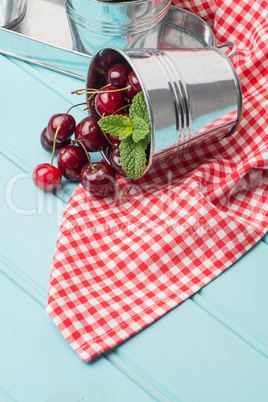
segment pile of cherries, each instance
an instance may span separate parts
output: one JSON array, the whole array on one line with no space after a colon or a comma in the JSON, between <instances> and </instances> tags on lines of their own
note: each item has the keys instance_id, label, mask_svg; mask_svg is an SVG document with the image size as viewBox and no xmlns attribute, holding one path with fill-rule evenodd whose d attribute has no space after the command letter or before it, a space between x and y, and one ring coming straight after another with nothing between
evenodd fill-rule
<instances>
[{"instance_id":1,"label":"pile of cherries","mask_svg":"<svg viewBox=\"0 0 268 402\"><path fill-rule=\"evenodd\" d=\"M105 71L105 85L98 89L77 90L72 93L87 94L88 98L86 104L89 115L77 124L73 116L69 112L55 114L50 118L47 127L41 132L41 144L44 149L52 153L51 163L44 163L37 166L32 173L33 180L37 187L45 191L51 191L59 185L63 176L71 181L79 181L93 196L104 197L111 195L115 191L116 183L116 175L126 176L121 166L119 148L120 141L118 137L102 132L98 124L101 117L114 114L122 114L128 116L128 110L132 99L142 88L132 68L124 60L115 63ZM103 159L101 161L92 163L89 152L104 152L109 163ZM57 160L57 167L53 166L53 159L56 151L58 151ZM70 139L74 133L74 140Z\"/></svg>"}]
</instances>

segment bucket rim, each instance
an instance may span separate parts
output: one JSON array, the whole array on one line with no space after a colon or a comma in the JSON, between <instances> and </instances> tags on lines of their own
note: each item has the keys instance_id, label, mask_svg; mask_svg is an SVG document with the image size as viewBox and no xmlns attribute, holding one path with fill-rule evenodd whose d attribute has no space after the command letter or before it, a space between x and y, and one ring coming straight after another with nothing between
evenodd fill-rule
<instances>
[{"instance_id":1,"label":"bucket rim","mask_svg":"<svg viewBox=\"0 0 268 402\"><path fill-rule=\"evenodd\" d=\"M163 20L166 16L170 8L171 0L167 0L160 9L147 13L141 17L127 18L114 22L110 22L110 16L107 21L103 20L99 20L93 19L83 15L79 12L70 4L70 0L65 0L67 15L77 24L87 29L95 31L99 31L112 34L116 34L120 35L125 34L129 35L139 33L147 29L151 29ZM138 0L134 2L132 1L116 3L109 3L102 1L90 0L103 5L108 6L115 6L125 4L133 5L133 3L140 3L144 4L144 0Z\"/></svg>"}]
</instances>

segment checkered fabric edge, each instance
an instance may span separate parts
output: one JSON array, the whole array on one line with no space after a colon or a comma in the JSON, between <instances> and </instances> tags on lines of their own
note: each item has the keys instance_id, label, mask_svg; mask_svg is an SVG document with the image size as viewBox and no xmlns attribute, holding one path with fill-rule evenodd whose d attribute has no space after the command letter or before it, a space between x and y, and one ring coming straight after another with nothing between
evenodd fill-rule
<instances>
[{"instance_id":1,"label":"checkered fabric edge","mask_svg":"<svg viewBox=\"0 0 268 402\"><path fill-rule=\"evenodd\" d=\"M124 198L119 197L127 186L121 178L118 182L118 192L112 197L101 199L91 198L82 187L78 186L66 207L58 239L51 272L47 311L50 316L70 345L84 361L88 361L143 329L192 295L214 279L239 258L265 234L268 226L268 158L267 141L268 102L267 98L268 80L268 48L267 3L262 1L196 1L181 1L179 5L209 20L218 41L235 40L238 51L234 62L242 88L244 102L241 122L238 130L229 138L220 138L184 153L150 170L146 176L136 182L130 194Z\"/></svg>"}]
</instances>

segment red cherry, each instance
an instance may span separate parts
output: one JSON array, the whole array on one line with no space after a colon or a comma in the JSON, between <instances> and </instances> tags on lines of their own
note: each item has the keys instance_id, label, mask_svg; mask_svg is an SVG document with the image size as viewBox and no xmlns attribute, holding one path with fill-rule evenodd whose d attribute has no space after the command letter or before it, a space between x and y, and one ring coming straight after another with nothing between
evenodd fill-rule
<instances>
[{"instance_id":1,"label":"red cherry","mask_svg":"<svg viewBox=\"0 0 268 402\"><path fill-rule=\"evenodd\" d=\"M131 71L131 67L128 64L120 62L122 63L117 63L111 66L108 71L107 74L107 81L112 85L117 87L118 88L122 88L126 87L126 84L129 72Z\"/></svg>"},{"instance_id":2,"label":"red cherry","mask_svg":"<svg viewBox=\"0 0 268 402\"><path fill-rule=\"evenodd\" d=\"M67 145L59 151L57 159L58 167L64 177L71 181L79 181L79 177L82 167L89 162L86 154L83 149L77 146L71 145Z\"/></svg>"},{"instance_id":3,"label":"red cherry","mask_svg":"<svg viewBox=\"0 0 268 402\"><path fill-rule=\"evenodd\" d=\"M124 92L120 90L118 92L118 88L114 86L107 86L101 89L106 92L99 93L96 95L95 102L95 106L96 110L100 116L112 115L127 104L126 98Z\"/></svg>"},{"instance_id":4,"label":"red cherry","mask_svg":"<svg viewBox=\"0 0 268 402\"><path fill-rule=\"evenodd\" d=\"M56 188L57 186L60 182L62 178L62 175L59 169L54 166L49 164L50 163L45 163L38 165L34 170L32 176L32 178L36 186L40 189L44 191L50 191Z\"/></svg>"},{"instance_id":5,"label":"red cherry","mask_svg":"<svg viewBox=\"0 0 268 402\"><path fill-rule=\"evenodd\" d=\"M74 132L75 131L76 123L74 117L67 113L60 113L58 114L54 114L50 119L48 123L47 130L48 128L48 133L52 140L54 140L55 134L58 126L61 126L59 131L58 132L57 137L57 141L64 142L69 139Z\"/></svg>"},{"instance_id":6,"label":"red cherry","mask_svg":"<svg viewBox=\"0 0 268 402\"><path fill-rule=\"evenodd\" d=\"M113 169L115 170L116 174L121 175L119 176L125 177L127 176L125 172L122 168L120 154L119 148L117 147L109 147L108 152L108 159Z\"/></svg>"},{"instance_id":7,"label":"red cherry","mask_svg":"<svg viewBox=\"0 0 268 402\"><path fill-rule=\"evenodd\" d=\"M53 141L48 134L47 128L44 128L42 132L41 133L40 139L42 147L47 151L50 152L52 152L53 148ZM56 141L55 145L55 149L57 150L70 143L70 139L64 142L60 142Z\"/></svg>"},{"instance_id":8,"label":"red cherry","mask_svg":"<svg viewBox=\"0 0 268 402\"><path fill-rule=\"evenodd\" d=\"M116 135L112 135L108 133L107 132L108 136L108 137L110 141L112 144L113 145L116 147L118 147L121 141L120 141L119 137L115 136ZM120 115L129 117L129 114L127 113L123 113ZM110 146L109 147L110 149Z\"/></svg>"},{"instance_id":9,"label":"red cherry","mask_svg":"<svg viewBox=\"0 0 268 402\"><path fill-rule=\"evenodd\" d=\"M98 124L100 117L98 116L86 116L77 126L75 132L75 139L80 141L85 147L88 151L93 152L101 151L102 149L107 147L108 141L101 130Z\"/></svg>"},{"instance_id":10,"label":"red cherry","mask_svg":"<svg viewBox=\"0 0 268 402\"><path fill-rule=\"evenodd\" d=\"M118 147L121 141L120 141L119 137L118 137L114 135L108 134L108 137L111 143L116 147Z\"/></svg>"},{"instance_id":11,"label":"red cherry","mask_svg":"<svg viewBox=\"0 0 268 402\"><path fill-rule=\"evenodd\" d=\"M127 80L126 86L130 86L132 88L126 89L126 93L128 97L132 99L136 94L142 90L141 86L136 75L134 71L132 70L129 74Z\"/></svg>"},{"instance_id":12,"label":"red cherry","mask_svg":"<svg viewBox=\"0 0 268 402\"><path fill-rule=\"evenodd\" d=\"M106 73L99 64L97 59L93 59L95 60L92 63L92 65L89 76L88 77L87 83L87 87L92 88L100 88L106 85L107 83L106 77Z\"/></svg>"},{"instance_id":13,"label":"red cherry","mask_svg":"<svg viewBox=\"0 0 268 402\"><path fill-rule=\"evenodd\" d=\"M92 164L96 171L93 171L90 163L86 164L82 169L80 175L80 181L83 187L88 190L90 194L99 197L105 197L113 194L115 190L116 184L116 176L115 172L111 166L104 161L99 161L101 162L96 162Z\"/></svg>"},{"instance_id":14,"label":"red cherry","mask_svg":"<svg viewBox=\"0 0 268 402\"><path fill-rule=\"evenodd\" d=\"M123 61L123 58L119 53L109 49L105 49L100 53L99 57L100 57L99 67L101 67L104 71L108 71L109 67L119 62Z\"/></svg>"}]
</instances>

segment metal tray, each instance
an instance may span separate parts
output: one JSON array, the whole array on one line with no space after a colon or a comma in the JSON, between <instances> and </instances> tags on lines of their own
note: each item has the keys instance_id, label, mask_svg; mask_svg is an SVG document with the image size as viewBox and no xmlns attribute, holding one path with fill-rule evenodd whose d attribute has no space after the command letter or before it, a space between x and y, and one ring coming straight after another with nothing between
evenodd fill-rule
<instances>
[{"instance_id":1,"label":"metal tray","mask_svg":"<svg viewBox=\"0 0 268 402\"><path fill-rule=\"evenodd\" d=\"M38 40L29 37L19 33L0 28L0 41L1 45L0 53L37 65L47 68L84 80L86 76L91 57L92 56L66 49ZM158 43L158 48L199 48L207 46L214 46L215 40L212 30L203 20L192 13L172 5L165 19L164 25Z\"/></svg>"}]
</instances>

